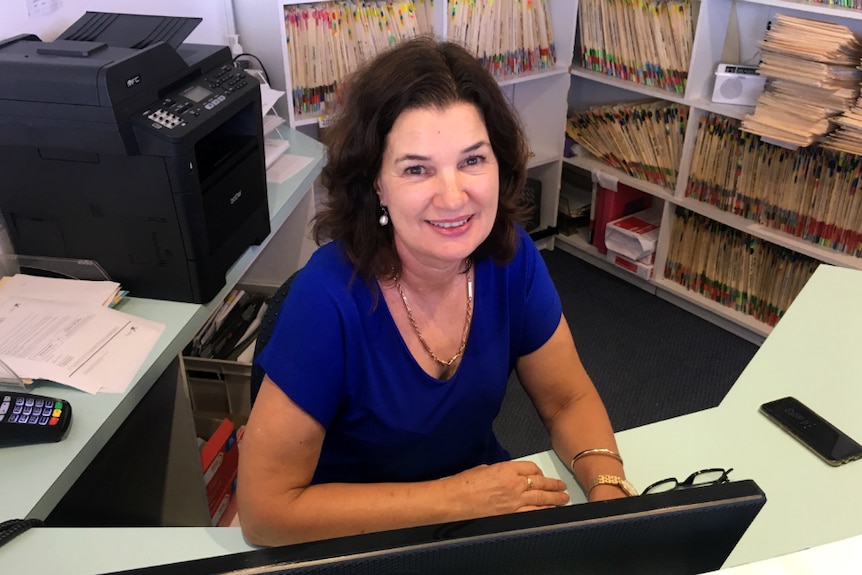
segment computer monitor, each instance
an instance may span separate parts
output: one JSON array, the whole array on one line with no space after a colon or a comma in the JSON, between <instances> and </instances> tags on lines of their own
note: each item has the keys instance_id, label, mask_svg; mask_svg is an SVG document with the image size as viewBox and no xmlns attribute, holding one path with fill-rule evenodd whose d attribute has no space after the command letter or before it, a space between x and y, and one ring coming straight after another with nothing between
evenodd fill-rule
<instances>
[{"instance_id":1,"label":"computer monitor","mask_svg":"<svg viewBox=\"0 0 862 575\"><path fill-rule=\"evenodd\" d=\"M616 500L576 505L311 542L123 572L127 574L193 575L230 574L314 575L357 574L379 575L424 574L505 575L654 574L669 575L702 573L720 568L767 499L754 481L746 480Z\"/></svg>"}]
</instances>

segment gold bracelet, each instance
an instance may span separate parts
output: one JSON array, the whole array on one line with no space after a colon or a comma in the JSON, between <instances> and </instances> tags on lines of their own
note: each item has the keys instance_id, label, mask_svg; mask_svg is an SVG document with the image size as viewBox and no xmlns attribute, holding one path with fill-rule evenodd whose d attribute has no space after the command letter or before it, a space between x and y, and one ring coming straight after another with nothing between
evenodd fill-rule
<instances>
[{"instance_id":1,"label":"gold bracelet","mask_svg":"<svg viewBox=\"0 0 862 575\"><path fill-rule=\"evenodd\" d=\"M594 448L590 449L587 449L575 455L571 460L570 467L573 473L575 473L574 468L575 462L581 458L590 455L603 455L612 457L618 460L622 465L623 460L617 452L604 448Z\"/></svg>"}]
</instances>

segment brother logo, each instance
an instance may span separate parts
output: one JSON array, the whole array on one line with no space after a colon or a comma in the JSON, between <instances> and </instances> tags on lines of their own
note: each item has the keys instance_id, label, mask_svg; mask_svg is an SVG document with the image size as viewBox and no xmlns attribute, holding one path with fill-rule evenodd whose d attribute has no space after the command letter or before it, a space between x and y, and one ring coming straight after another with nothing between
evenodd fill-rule
<instances>
[{"instance_id":1,"label":"brother logo","mask_svg":"<svg viewBox=\"0 0 862 575\"><path fill-rule=\"evenodd\" d=\"M141 81L141 77L140 75L136 75L126 80L127 89L128 88L130 88L140 83Z\"/></svg>"},{"instance_id":2,"label":"brother logo","mask_svg":"<svg viewBox=\"0 0 862 575\"><path fill-rule=\"evenodd\" d=\"M241 197L242 195L242 191L240 188L230 199L230 204L232 205L236 203Z\"/></svg>"}]
</instances>

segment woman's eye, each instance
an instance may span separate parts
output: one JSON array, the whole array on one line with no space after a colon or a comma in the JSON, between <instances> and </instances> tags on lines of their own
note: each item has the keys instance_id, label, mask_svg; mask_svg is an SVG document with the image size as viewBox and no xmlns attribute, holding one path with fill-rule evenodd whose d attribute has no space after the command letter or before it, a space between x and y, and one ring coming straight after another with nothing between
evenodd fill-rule
<instances>
[{"instance_id":1,"label":"woman's eye","mask_svg":"<svg viewBox=\"0 0 862 575\"><path fill-rule=\"evenodd\" d=\"M410 175L422 175L424 172L424 167L420 166L411 166L407 168L406 168L405 172Z\"/></svg>"},{"instance_id":2,"label":"woman's eye","mask_svg":"<svg viewBox=\"0 0 862 575\"><path fill-rule=\"evenodd\" d=\"M465 161L465 165L470 166L475 166L480 164L484 160L484 156L470 156L472 157L468 157Z\"/></svg>"}]
</instances>

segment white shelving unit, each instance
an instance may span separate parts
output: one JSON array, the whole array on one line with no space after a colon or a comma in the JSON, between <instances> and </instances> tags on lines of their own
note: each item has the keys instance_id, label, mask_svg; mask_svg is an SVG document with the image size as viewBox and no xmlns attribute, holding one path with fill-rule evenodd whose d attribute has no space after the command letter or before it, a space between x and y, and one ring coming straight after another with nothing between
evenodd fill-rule
<instances>
[{"instance_id":1,"label":"white shelving unit","mask_svg":"<svg viewBox=\"0 0 862 575\"><path fill-rule=\"evenodd\" d=\"M787 0L701 0L695 3L695 24L691 63L685 94L678 94L603 75L580 68L579 57L573 61L577 31L578 0L549 0L557 61L552 69L501 79L500 85L521 116L533 154L530 164L530 176L542 182L540 229L556 226L562 165L565 160L590 171L600 170L629 185L648 192L664 203L663 220L657 251L655 278L647 282L612 266L583 237L558 235L539 241L539 247L559 247L623 277L644 288L759 344L772 328L744 314L719 305L662 277L669 246L671 222L677 205L760 239L829 264L862 270L862 260L816 245L684 196L697 135L698 120L709 112L741 120L752 108L711 102L714 72L719 62L757 63L757 45L776 12L840 23L862 33L862 11ZM591 158L562 159L566 119L570 111L596 104L657 98L690 107L676 188L671 190L633 178ZM320 3L291 0L235 0L240 38L246 50L257 54L266 64L273 87L291 93L283 18L285 6ZM434 35L446 39L448 21L446 0L434 0ZM315 136L317 119L294 114L292 107L285 115L290 125Z\"/></svg>"},{"instance_id":2,"label":"white shelving unit","mask_svg":"<svg viewBox=\"0 0 862 575\"><path fill-rule=\"evenodd\" d=\"M862 270L862 258L849 256L778 231L685 196L691 162L697 136L698 121L705 114L713 113L739 119L754 110L750 107L711 103L715 69L720 62L757 63L758 43L763 38L767 25L779 13L843 24L858 33L862 30L862 11L810 3L775 0L703 0L694 3L696 16L693 49L685 95L641 85L584 69L577 59L570 72L569 111L586 109L590 105L654 98L689 106L689 115L676 188L671 190L633 178L593 158L577 157L564 160L592 172L600 170L617 178L620 182L641 189L664 202L661 232L657 248L654 279L648 282L629 276L633 282L754 342L760 343L771 330L769 326L747 315L722 306L662 276L668 252L675 207L682 207L737 230L828 264ZM553 243L569 252L607 268L602 255L582 237L557 235ZM577 19L577 0L573 0L574 6L564 8ZM559 28L576 30L576 23L570 27L559 24ZM554 8L569 2L552 2ZM557 12L554 20L568 15Z\"/></svg>"},{"instance_id":3,"label":"white shelving unit","mask_svg":"<svg viewBox=\"0 0 862 575\"><path fill-rule=\"evenodd\" d=\"M540 213L540 229L555 226L561 175L568 91L570 87L570 69L574 47L577 3L569 0L551 0L550 4L557 59L556 65L550 69L500 79L500 86L519 113L526 131L533 155L529 164L529 176L538 180L542 183L542 201ZM318 4L324 1L270 0L235 0L240 39L245 49L261 58L268 70L272 87L287 91L288 110L283 112L290 126L312 136L316 135L318 119L316 115L296 114L291 97L291 73L288 63L286 35L283 23L285 6ZM446 38L448 28L447 1L435 0L433 11L434 34L441 38ZM549 239L544 242L549 245L553 240Z\"/></svg>"}]
</instances>

